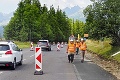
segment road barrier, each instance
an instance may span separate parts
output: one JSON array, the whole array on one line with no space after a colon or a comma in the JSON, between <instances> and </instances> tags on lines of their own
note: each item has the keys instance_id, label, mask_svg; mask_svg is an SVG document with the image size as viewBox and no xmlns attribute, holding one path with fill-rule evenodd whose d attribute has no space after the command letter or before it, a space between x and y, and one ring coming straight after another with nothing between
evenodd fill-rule
<instances>
[{"instance_id":1,"label":"road barrier","mask_svg":"<svg viewBox=\"0 0 120 80\"><path fill-rule=\"evenodd\" d=\"M33 42L31 42L30 49L30 51L33 51Z\"/></svg>"},{"instance_id":2,"label":"road barrier","mask_svg":"<svg viewBox=\"0 0 120 80\"><path fill-rule=\"evenodd\" d=\"M34 75L42 75L43 74L42 67L42 54L41 47L35 47L35 70Z\"/></svg>"},{"instance_id":3,"label":"road barrier","mask_svg":"<svg viewBox=\"0 0 120 80\"><path fill-rule=\"evenodd\" d=\"M60 43L58 41L57 46L57 51L60 51Z\"/></svg>"},{"instance_id":4,"label":"road barrier","mask_svg":"<svg viewBox=\"0 0 120 80\"><path fill-rule=\"evenodd\" d=\"M53 42L53 45L55 45L55 42Z\"/></svg>"},{"instance_id":5,"label":"road barrier","mask_svg":"<svg viewBox=\"0 0 120 80\"><path fill-rule=\"evenodd\" d=\"M61 42L61 48L63 48L63 44L65 43Z\"/></svg>"}]
</instances>

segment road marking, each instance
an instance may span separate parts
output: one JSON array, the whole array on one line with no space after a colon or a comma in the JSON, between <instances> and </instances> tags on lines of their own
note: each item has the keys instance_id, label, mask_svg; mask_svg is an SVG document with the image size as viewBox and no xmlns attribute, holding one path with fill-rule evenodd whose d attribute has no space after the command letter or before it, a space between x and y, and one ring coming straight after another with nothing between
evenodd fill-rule
<instances>
[{"instance_id":1,"label":"road marking","mask_svg":"<svg viewBox=\"0 0 120 80\"><path fill-rule=\"evenodd\" d=\"M29 56L31 57L35 56L33 55Z\"/></svg>"},{"instance_id":2,"label":"road marking","mask_svg":"<svg viewBox=\"0 0 120 80\"><path fill-rule=\"evenodd\" d=\"M82 80L82 79L75 65L73 64L74 69L77 79L78 80Z\"/></svg>"},{"instance_id":3,"label":"road marking","mask_svg":"<svg viewBox=\"0 0 120 80\"><path fill-rule=\"evenodd\" d=\"M0 72L1 75L3 72Z\"/></svg>"},{"instance_id":4,"label":"road marking","mask_svg":"<svg viewBox=\"0 0 120 80\"><path fill-rule=\"evenodd\" d=\"M24 62L26 59L23 59Z\"/></svg>"}]
</instances>

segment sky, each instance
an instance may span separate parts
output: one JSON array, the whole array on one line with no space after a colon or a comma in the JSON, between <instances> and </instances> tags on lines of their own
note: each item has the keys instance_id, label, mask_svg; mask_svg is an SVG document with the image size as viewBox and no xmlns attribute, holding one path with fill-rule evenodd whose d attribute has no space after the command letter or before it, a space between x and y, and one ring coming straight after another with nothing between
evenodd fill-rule
<instances>
[{"instance_id":1,"label":"sky","mask_svg":"<svg viewBox=\"0 0 120 80\"><path fill-rule=\"evenodd\" d=\"M49 7L52 5L57 9L58 5L60 9L63 9L67 7L71 8L72 7L77 5L81 7L81 8L85 8L87 5L91 4L90 0L40 0L41 5L42 5L46 4L48 8ZM8 14L7 13L13 12L17 9L18 5L18 3L22 0L0 0L0 12Z\"/></svg>"}]
</instances>

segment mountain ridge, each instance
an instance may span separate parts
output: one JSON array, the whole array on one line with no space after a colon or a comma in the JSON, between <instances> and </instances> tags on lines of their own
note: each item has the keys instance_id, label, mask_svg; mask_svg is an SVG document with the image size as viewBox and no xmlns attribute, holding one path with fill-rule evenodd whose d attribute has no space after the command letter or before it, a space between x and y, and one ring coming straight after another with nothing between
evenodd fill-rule
<instances>
[{"instance_id":1,"label":"mountain ridge","mask_svg":"<svg viewBox=\"0 0 120 80\"><path fill-rule=\"evenodd\" d=\"M86 17L85 19L83 12L84 8L80 8L77 4L76 6L72 7L71 8L67 7L64 9L63 10L69 18L76 20L76 19L81 21L85 22Z\"/></svg>"},{"instance_id":2,"label":"mountain ridge","mask_svg":"<svg viewBox=\"0 0 120 80\"><path fill-rule=\"evenodd\" d=\"M85 22L85 18L83 13L83 9L85 8L81 8L77 5L75 6L70 8L68 7L65 8L61 11L64 11L69 18L77 20L75 19L80 20L84 22ZM7 14L0 12L0 27L2 25L3 26L7 24L7 22L8 24L10 20L13 15L13 12L12 12L8 14Z\"/></svg>"},{"instance_id":3,"label":"mountain ridge","mask_svg":"<svg viewBox=\"0 0 120 80\"><path fill-rule=\"evenodd\" d=\"M7 14L0 12L0 26L3 26L7 24L10 20L13 15L13 12L12 12L8 14Z\"/></svg>"},{"instance_id":4,"label":"mountain ridge","mask_svg":"<svg viewBox=\"0 0 120 80\"><path fill-rule=\"evenodd\" d=\"M70 15L74 13L75 12L76 12L81 9L78 5L77 6L71 7L72 8L67 7L64 9L62 10L65 11L67 15Z\"/></svg>"},{"instance_id":5,"label":"mountain ridge","mask_svg":"<svg viewBox=\"0 0 120 80\"><path fill-rule=\"evenodd\" d=\"M83 12L83 8L81 8L77 5L75 6L70 8L68 7L65 8L61 11L64 11L68 17L69 18L76 20L76 19L81 21L85 22L86 17L85 19ZM1 12L0 13L0 35L4 36L3 35L3 30L5 29L2 27L8 24L10 20L13 15L13 12L9 13L10 14L5 14Z\"/></svg>"}]
</instances>

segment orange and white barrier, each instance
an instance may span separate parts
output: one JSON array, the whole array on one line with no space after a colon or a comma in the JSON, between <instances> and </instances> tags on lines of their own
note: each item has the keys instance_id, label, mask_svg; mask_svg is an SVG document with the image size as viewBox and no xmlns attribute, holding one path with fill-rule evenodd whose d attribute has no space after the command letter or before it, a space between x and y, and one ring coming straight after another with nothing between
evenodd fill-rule
<instances>
[{"instance_id":1,"label":"orange and white barrier","mask_svg":"<svg viewBox=\"0 0 120 80\"><path fill-rule=\"evenodd\" d=\"M61 48L63 48L63 41L61 44Z\"/></svg>"},{"instance_id":2,"label":"orange and white barrier","mask_svg":"<svg viewBox=\"0 0 120 80\"><path fill-rule=\"evenodd\" d=\"M35 47L35 70L34 75L42 75L43 74L42 67L42 54L41 47Z\"/></svg>"},{"instance_id":3,"label":"orange and white barrier","mask_svg":"<svg viewBox=\"0 0 120 80\"><path fill-rule=\"evenodd\" d=\"M33 42L31 42L30 49L30 51L33 51Z\"/></svg>"},{"instance_id":4,"label":"orange and white barrier","mask_svg":"<svg viewBox=\"0 0 120 80\"><path fill-rule=\"evenodd\" d=\"M65 45L67 45L67 42L65 42Z\"/></svg>"},{"instance_id":5,"label":"orange and white barrier","mask_svg":"<svg viewBox=\"0 0 120 80\"><path fill-rule=\"evenodd\" d=\"M55 42L53 42L53 45L55 45Z\"/></svg>"},{"instance_id":6,"label":"orange and white barrier","mask_svg":"<svg viewBox=\"0 0 120 80\"><path fill-rule=\"evenodd\" d=\"M58 43L57 46L57 51L60 51L60 43Z\"/></svg>"}]
</instances>

